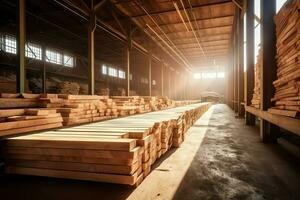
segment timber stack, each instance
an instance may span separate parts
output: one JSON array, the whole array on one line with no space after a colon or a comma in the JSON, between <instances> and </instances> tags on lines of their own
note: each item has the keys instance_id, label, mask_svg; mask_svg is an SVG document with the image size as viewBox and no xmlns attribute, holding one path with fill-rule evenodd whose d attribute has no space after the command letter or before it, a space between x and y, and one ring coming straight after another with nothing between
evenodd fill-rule
<instances>
[{"instance_id":1,"label":"timber stack","mask_svg":"<svg viewBox=\"0 0 300 200\"><path fill-rule=\"evenodd\" d=\"M263 51L259 50L259 54L257 56L257 62L255 66L254 86L254 90L253 97L251 101L252 106L259 109L260 108L261 100L261 83L262 63L262 52Z\"/></svg>"},{"instance_id":2,"label":"timber stack","mask_svg":"<svg viewBox=\"0 0 300 200\"><path fill-rule=\"evenodd\" d=\"M295 0L297 1L292 1L286 4L275 17L277 40L277 80L274 81L273 84L276 90L274 97L273 96L272 101L276 106L268 110L269 112L286 116L293 117L298 117L300 110L300 20L299 22L300 16L299 10L300 8L300 0Z\"/></svg>"},{"instance_id":3,"label":"timber stack","mask_svg":"<svg viewBox=\"0 0 300 200\"><path fill-rule=\"evenodd\" d=\"M179 147L184 139L184 135L189 127L209 108L210 104L206 103L200 103L171 109L120 118L112 120L65 128L22 136L14 137L6 139L2 145L4 158L6 163L5 168L6 173L42 176L107 182L131 185L138 185L151 172L151 168L155 161L168 151L171 147ZM187 121L188 117L192 117L191 121Z\"/></svg>"}]
</instances>

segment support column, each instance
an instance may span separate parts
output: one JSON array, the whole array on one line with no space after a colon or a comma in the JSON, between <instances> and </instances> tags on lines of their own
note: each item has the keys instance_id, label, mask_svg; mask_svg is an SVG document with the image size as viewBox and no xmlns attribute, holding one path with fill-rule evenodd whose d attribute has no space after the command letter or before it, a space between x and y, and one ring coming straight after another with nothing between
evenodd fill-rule
<instances>
[{"instance_id":1,"label":"support column","mask_svg":"<svg viewBox=\"0 0 300 200\"><path fill-rule=\"evenodd\" d=\"M125 54L126 64L126 92L127 96L130 96L130 46L129 48L127 45Z\"/></svg>"},{"instance_id":2,"label":"support column","mask_svg":"<svg viewBox=\"0 0 300 200\"><path fill-rule=\"evenodd\" d=\"M17 48L18 57L17 62L17 71L16 76L17 88L16 86L17 91L15 92L21 93L25 92L25 81L26 77L25 64L25 52L26 32L26 1L24 0L19 0L18 3L18 25L19 23L18 29Z\"/></svg>"},{"instance_id":3,"label":"support column","mask_svg":"<svg viewBox=\"0 0 300 200\"><path fill-rule=\"evenodd\" d=\"M239 58L238 45L238 14L236 14L234 29L234 66L233 64L234 70L233 68L234 72L233 71L234 75L234 110L236 114L238 111L238 77L237 78L238 72L238 63ZM236 13L238 13L238 9L236 6Z\"/></svg>"},{"instance_id":4,"label":"support column","mask_svg":"<svg viewBox=\"0 0 300 200\"><path fill-rule=\"evenodd\" d=\"M149 69L148 74L149 75L148 78L149 82L148 80L149 86L149 96L152 96L152 56L150 51L149 50L148 61L148 71Z\"/></svg>"},{"instance_id":5,"label":"support column","mask_svg":"<svg viewBox=\"0 0 300 200\"><path fill-rule=\"evenodd\" d=\"M246 100L245 104L246 106L250 106L253 95L254 87L254 0L246 0L247 4L246 13L246 35L247 33L246 40L246 51L247 57L246 62L247 66L246 73L246 79L245 83L246 95L245 101ZM255 123L255 117L252 113L246 112L245 119L247 125L254 125Z\"/></svg>"},{"instance_id":6,"label":"support column","mask_svg":"<svg viewBox=\"0 0 300 200\"><path fill-rule=\"evenodd\" d=\"M238 21L239 19L239 29L238 27L239 35L239 42L238 40L239 46L239 50L238 48L239 54L238 73L238 113L239 117L244 117L245 113L245 110L243 105L241 104L244 103L244 21L242 12L239 8L238 14L239 16Z\"/></svg>"},{"instance_id":7,"label":"support column","mask_svg":"<svg viewBox=\"0 0 300 200\"><path fill-rule=\"evenodd\" d=\"M127 44L125 52L126 68L126 92L127 96L130 96L130 68L131 62L130 57L132 46L132 34L131 23L129 23L127 31Z\"/></svg>"},{"instance_id":8,"label":"support column","mask_svg":"<svg viewBox=\"0 0 300 200\"><path fill-rule=\"evenodd\" d=\"M47 80L46 71L46 51L45 46L42 46L42 59L43 63L42 78L42 90L44 94L47 93L47 84L46 86L47 81L46 78Z\"/></svg>"},{"instance_id":9,"label":"support column","mask_svg":"<svg viewBox=\"0 0 300 200\"><path fill-rule=\"evenodd\" d=\"M262 61L261 92L261 110L266 111L272 106L271 99L273 97L275 90L272 83L276 78L276 72L277 68L276 63L276 27L273 19L276 13L276 1L261 1L261 34L262 56ZM275 142L280 133L280 128L277 126L266 121L262 119L260 121L260 135L263 142Z\"/></svg>"},{"instance_id":10,"label":"support column","mask_svg":"<svg viewBox=\"0 0 300 200\"><path fill-rule=\"evenodd\" d=\"M161 72L161 94L163 97L164 93L164 64L162 61Z\"/></svg>"},{"instance_id":11,"label":"support column","mask_svg":"<svg viewBox=\"0 0 300 200\"><path fill-rule=\"evenodd\" d=\"M92 11L90 15L89 25L88 30L88 69L88 81L89 95L94 95L95 87L95 38L94 34L96 27L96 16L93 10L94 10L93 0L92 2L91 9Z\"/></svg>"},{"instance_id":12,"label":"support column","mask_svg":"<svg viewBox=\"0 0 300 200\"><path fill-rule=\"evenodd\" d=\"M168 69L168 93L170 99L171 97L171 71L172 70Z\"/></svg>"}]
</instances>

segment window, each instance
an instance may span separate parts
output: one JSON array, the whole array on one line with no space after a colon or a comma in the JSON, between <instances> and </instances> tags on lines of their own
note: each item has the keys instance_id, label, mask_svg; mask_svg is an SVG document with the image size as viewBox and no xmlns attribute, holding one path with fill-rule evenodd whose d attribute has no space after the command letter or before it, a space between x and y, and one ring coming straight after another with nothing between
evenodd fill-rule
<instances>
[{"instance_id":1,"label":"window","mask_svg":"<svg viewBox=\"0 0 300 200\"><path fill-rule=\"evenodd\" d=\"M118 77L118 72L115 68L109 67L108 70L108 74L109 76Z\"/></svg>"},{"instance_id":2,"label":"window","mask_svg":"<svg viewBox=\"0 0 300 200\"><path fill-rule=\"evenodd\" d=\"M17 52L17 45L16 38L13 36L9 35L5 35L3 41L4 39L3 44L3 50L8 53L16 54Z\"/></svg>"},{"instance_id":3,"label":"window","mask_svg":"<svg viewBox=\"0 0 300 200\"><path fill-rule=\"evenodd\" d=\"M27 43L25 47L25 56L29 58L33 58L35 59L42 60L42 50L40 46L36 44L31 43Z\"/></svg>"},{"instance_id":4,"label":"window","mask_svg":"<svg viewBox=\"0 0 300 200\"><path fill-rule=\"evenodd\" d=\"M218 72L217 74L217 78L221 78L219 79L224 78L225 78L225 73L223 72Z\"/></svg>"},{"instance_id":5,"label":"window","mask_svg":"<svg viewBox=\"0 0 300 200\"><path fill-rule=\"evenodd\" d=\"M152 85L156 85L156 80L152 80Z\"/></svg>"},{"instance_id":6,"label":"window","mask_svg":"<svg viewBox=\"0 0 300 200\"><path fill-rule=\"evenodd\" d=\"M64 64L64 66L69 67L73 67L74 65L74 57L68 55L64 55L63 58L64 62L63 60Z\"/></svg>"},{"instance_id":7,"label":"window","mask_svg":"<svg viewBox=\"0 0 300 200\"><path fill-rule=\"evenodd\" d=\"M196 73L192 76L194 76L194 79L201 79L201 73Z\"/></svg>"},{"instance_id":8,"label":"window","mask_svg":"<svg viewBox=\"0 0 300 200\"><path fill-rule=\"evenodd\" d=\"M102 74L108 75L107 74L107 66L106 65L102 65Z\"/></svg>"},{"instance_id":9,"label":"window","mask_svg":"<svg viewBox=\"0 0 300 200\"><path fill-rule=\"evenodd\" d=\"M118 70L116 69L114 69L114 76L113 74L114 77L118 77Z\"/></svg>"},{"instance_id":10,"label":"window","mask_svg":"<svg viewBox=\"0 0 300 200\"><path fill-rule=\"evenodd\" d=\"M125 79L126 78L125 73L124 71L120 70L119 71L119 78Z\"/></svg>"},{"instance_id":11,"label":"window","mask_svg":"<svg viewBox=\"0 0 300 200\"><path fill-rule=\"evenodd\" d=\"M287 0L277 0L276 7L277 5L276 11L277 9L277 13L285 3Z\"/></svg>"},{"instance_id":12,"label":"window","mask_svg":"<svg viewBox=\"0 0 300 200\"><path fill-rule=\"evenodd\" d=\"M131 73L129 76L129 80L133 80L133 75Z\"/></svg>"},{"instance_id":13,"label":"window","mask_svg":"<svg viewBox=\"0 0 300 200\"><path fill-rule=\"evenodd\" d=\"M203 72L202 75L202 79L215 79L216 77L216 73L212 72Z\"/></svg>"},{"instance_id":14,"label":"window","mask_svg":"<svg viewBox=\"0 0 300 200\"><path fill-rule=\"evenodd\" d=\"M143 79L145 80L145 84L148 84L149 83L147 78Z\"/></svg>"},{"instance_id":15,"label":"window","mask_svg":"<svg viewBox=\"0 0 300 200\"><path fill-rule=\"evenodd\" d=\"M58 64L62 64L62 54L58 53L60 52L50 50L46 50L46 61L51 63Z\"/></svg>"}]
</instances>

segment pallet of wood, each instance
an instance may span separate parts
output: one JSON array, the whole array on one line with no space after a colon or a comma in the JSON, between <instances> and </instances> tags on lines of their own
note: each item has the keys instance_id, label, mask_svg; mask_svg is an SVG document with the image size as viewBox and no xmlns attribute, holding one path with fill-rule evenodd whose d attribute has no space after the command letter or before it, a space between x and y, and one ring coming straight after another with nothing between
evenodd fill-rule
<instances>
[{"instance_id":1,"label":"pallet of wood","mask_svg":"<svg viewBox=\"0 0 300 200\"><path fill-rule=\"evenodd\" d=\"M262 52L260 48L259 53L257 56L257 62L255 66L254 87L253 96L251 102L251 106L252 106L259 109L260 108L261 100L261 76L262 66L261 68L262 62Z\"/></svg>"},{"instance_id":2,"label":"pallet of wood","mask_svg":"<svg viewBox=\"0 0 300 200\"><path fill-rule=\"evenodd\" d=\"M177 143L181 143L184 140L178 140L187 129L184 129L184 124L188 123L189 126L199 118L208 109L209 104L204 103L200 104L196 104L155 112L153 112L105 121L54 130L6 139L2 145L4 158L6 163L5 168L6 173L30 175L97 181L133 185L140 183L151 171L151 167L155 162L158 159L172 147L178 147ZM192 117L189 122L185 122L188 117Z\"/></svg>"},{"instance_id":3,"label":"pallet of wood","mask_svg":"<svg viewBox=\"0 0 300 200\"><path fill-rule=\"evenodd\" d=\"M268 111L272 113L292 117L298 117L300 112L300 44L300 15L299 11L300 7L300 1L298 0L287 2L278 13L275 17L276 30L277 40L277 80L274 81L273 84L276 90L274 97L273 96L272 101L276 105Z\"/></svg>"}]
</instances>

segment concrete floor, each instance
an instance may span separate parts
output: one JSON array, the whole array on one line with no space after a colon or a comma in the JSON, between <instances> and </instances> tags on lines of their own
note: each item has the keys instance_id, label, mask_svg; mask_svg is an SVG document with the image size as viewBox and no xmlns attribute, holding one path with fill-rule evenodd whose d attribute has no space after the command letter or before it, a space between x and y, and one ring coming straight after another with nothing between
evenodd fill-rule
<instances>
[{"instance_id":1,"label":"concrete floor","mask_svg":"<svg viewBox=\"0 0 300 200\"><path fill-rule=\"evenodd\" d=\"M170 199L186 200L201 199L300 199L300 148L281 138L277 144L264 144L260 142L259 135L257 127L245 127L243 120L234 118L234 114L226 105L214 105L189 131L188 136L182 147L171 151L155 164L152 172L137 189L126 186L112 184L78 181L26 176L14 176L0 175L0 193L1 199L26 199L30 200L39 199L61 199L66 200L87 199L125 199L144 200L161 199L165 200Z\"/></svg>"}]
</instances>

